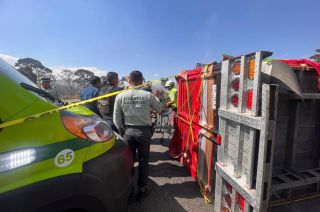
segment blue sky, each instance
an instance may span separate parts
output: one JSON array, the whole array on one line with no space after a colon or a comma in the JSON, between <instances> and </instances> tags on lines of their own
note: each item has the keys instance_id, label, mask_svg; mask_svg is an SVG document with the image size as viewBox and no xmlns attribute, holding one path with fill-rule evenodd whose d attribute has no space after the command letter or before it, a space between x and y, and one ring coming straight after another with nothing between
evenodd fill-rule
<instances>
[{"instance_id":1,"label":"blue sky","mask_svg":"<svg viewBox=\"0 0 320 212\"><path fill-rule=\"evenodd\" d=\"M238 55L258 50L268 50L274 52L274 57L281 58L294 58L310 56L316 48L320 48L320 0L311 1L251 0L226 1L204 0L76 0L32 0L28 1L8 0L0 0L0 53L6 54L21 58L28 56L40 60L47 66L91 66L110 71L116 71L123 75L135 69L141 70L145 75L147 79L154 79L158 76L170 75L185 69L192 69L197 62L208 63L214 60L220 60L223 53Z\"/></svg>"}]
</instances>

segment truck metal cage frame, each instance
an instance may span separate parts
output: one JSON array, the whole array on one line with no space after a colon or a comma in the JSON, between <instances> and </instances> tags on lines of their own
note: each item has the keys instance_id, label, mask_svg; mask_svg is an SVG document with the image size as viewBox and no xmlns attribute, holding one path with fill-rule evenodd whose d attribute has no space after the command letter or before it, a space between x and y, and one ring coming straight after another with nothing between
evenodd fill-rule
<instances>
[{"instance_id":1,"label":"truck metal cage frame","mask_svg":"<svg viewBox=\"0 0 320 212\"><path fill-rule=\"evenodd\" d=\"M219 114L219 131L222 140L217 152L215 198L214 205L215 211L287 211L319 210L319 200L315 199L314 202L286 205L301 200L309 200L305 197L314 197L319 196L320 187L319 148L320 150L319 137L320 115L319 104L319 92L316 72L293 69L283 60L263 60L272 53L262 51L223 61L221 73L221 89Z\"/></svg>"},{"instance_id":2,"label":"truck metal cage frame","mask_svg":"<svg viewBox=\"0 0 320 212\"><path fill-rule=\"evenodd\" d=\"M221 144L218 148L216 168L216 178L214 207L216 211L266 211L269 195L267 195L270 185L272 162L272 147L274 136L276 109L278 91L278 87L266 84L261 85L261 74L262 60L272 54L269 52L259 52L227 60L222 62L221 79L221 89L219 115L219 132L222 139Z\"/></svg>"}]
</instances>

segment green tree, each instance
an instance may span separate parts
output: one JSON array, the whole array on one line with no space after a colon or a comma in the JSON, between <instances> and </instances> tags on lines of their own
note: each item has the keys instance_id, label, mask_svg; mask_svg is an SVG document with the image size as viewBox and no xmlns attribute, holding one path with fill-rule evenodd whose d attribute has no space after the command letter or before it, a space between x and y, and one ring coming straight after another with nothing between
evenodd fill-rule
<instances>
[{"instance_id":1,"label":"green tree","mask_svg":"<svg viewBox=\"0 0 320 212\"><path fill-rule=\"evenodd\" d=\"M36 84L37 84L37 75L35 74L34 73L32 69L33 68L27 67L20 67L16 69L22 74L28 78L33 82Z\"/></svg>"},{"instance_id":2,"label":"green tree","mask_svg":"<svg viewBox=\"0 0 320 212\"><path fill-rule=\"evenodd\" d=\"M62 73L58 75L63 79L61 80L64 80L66 84L68 89L68 93L72 93L73 92L72 85L73 82L75 77L75 73L72 71L68 69L65 69L60 72Z\"/></svg>"},{"instance_id":3,"label":"green tree","mask_svg":"<svg viewBox=\"0 0 320 212\"><path fill-rule=\"evenodd\" d=\"M75 77L74 82L76 82L81 88L86 86L95 75L94 74L94 73L88 70L84 69L79 69L74 73Z\"/></svg>"},{"instance_id":4,"label":"green tree","mask_svg":"<svg viewBox=\"0 0 320 212\"><path fill-rule=\"evenodd\" d=\"M45 76L48 77L52 78L52 80L56 80L55 79L54 75L52 75L52 70L46 67L39 61L32 58L30 58L26 57L28 58L23 58L18 60L15 65L18 71L27 77L31 80L36 83L39 83L40 79Z\"/></svg>"},{"instance_id":5,"label":"green tree","mask_svg":"<svg viewBox=\"0 0 320 212\"><path fill-rule=\"evenodd\" d=\"M320 63L320 49L315 50L316 52L317 53L313 55L309 58L315 61L316 62Z\"/></svg>"}]
</instances>

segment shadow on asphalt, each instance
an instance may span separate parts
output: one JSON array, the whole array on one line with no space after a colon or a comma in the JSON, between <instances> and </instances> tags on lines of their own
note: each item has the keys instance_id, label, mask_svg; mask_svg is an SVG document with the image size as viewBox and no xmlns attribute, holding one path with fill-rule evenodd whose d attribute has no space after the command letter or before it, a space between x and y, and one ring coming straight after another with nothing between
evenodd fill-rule
<instances>
[{"instance_id":1,"label":"shadow on asphalt","mask_svg":"<svg viewBox=\"0 0 320 212\"><path fill-rule=\"evenodd\" d=\"M161 189L166 191L170 193L171 196L182 198L191 199L198 198L202 198L201 194L199 192L195 193L190 191L198 191L199 189L198 185L193 181L189 181L185 182L172 184L168 183L161 186L160 187Z\"/></svg>"},{"instance_id":2,"label":"shadow on asphalt","mask_svg":"<svg viewBox=\"0 0 320 212\"><path fill-rule=\"evenodd\" d=\"M151 151L149 155L149 163L153 163L159 161L165 161L170 160L174 161L175 160L170 157L169 156L168 150L164 152L153 152Z\"/></svg>"},{"instance_id":3,"label":"shadow on asphalt","mask_svg":"<svg viewBox=\"0 0 320 212\"><path fill-rule=\"evenodd\" d=\"M149 167L149 176L154 177L165 177L169 178L174 177L189 177L190 175L185 168L186 167L179 166L176 164L169 163L167 162L163 162L165 163L157 164L150 164Z\"/></svg>"},{"instance_id":4,"label":"shadow on asphalt","mask_svg":"<svg viewBox=\"0 0 320 212\"><path fill-rule=\"evenodd\" d=\"M177 201L172 194L168 193L167 188L168 187L158 186L153 180L149 179L149 182L150 194L141 200L142 201L137 202L133 200L129 201L128 208L128 212L150 212L150 211L154 212L171 211L186 212L186 211Z\"/></svg>"}]
</instances>

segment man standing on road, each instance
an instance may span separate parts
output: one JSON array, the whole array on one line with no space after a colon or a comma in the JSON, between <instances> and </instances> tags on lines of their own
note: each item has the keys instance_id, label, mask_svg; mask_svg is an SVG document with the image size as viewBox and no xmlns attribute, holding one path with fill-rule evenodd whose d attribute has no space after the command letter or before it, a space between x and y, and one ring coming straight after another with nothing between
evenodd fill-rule
<instances>
[{"instance_id":1,"label":"man standing on road","mask_svg":"<svg viewBox=\"0 0 320 212\"><path fill-rule=\"evenodd\" d=\"M99 94L99 90L101 86L101 84L100 77L94 76L96 77L93 77L90 84L92 84L91 85L81 90L80 95L80 99L81 101L93 98L98 96ZM98 115L101 116L100 111L99 113L97 101L93 101L95 102L90 102L85 104L84 107L85 107L91 110Z\"/></svg>"},{"instance_id":2,"label":"man standing on road","mask_svg":"<svg viewBox=\"0 0 320 212\"><path fill-rule=\"evenodd\" d=\"M163 104L151 93L138 88L123 92L116 97L114 109L113 120L116 126L124 138L124 139L129 145L134 158L135 158L136 150L138 150L138 159L139 165L138 169L139 173L137 185L138 185L139 191L137 198L139 201L141 197L147 194L147 186L149 166L149 155L152 132L151 121L151 111L154 111L159 114L163 108ZM131 71L129 79L129 83L132 88L140 85L143 83L143 74L139 71Z\"/></svg>"},{"instance_id":3,"label":"man standing on road","mask_svg":"<svg viewBox=\"0 0 320 212\"><path fill-rule=\"evenodd\" d=\"M112 96L101 100L99 100L99 110L103 118L112 128L115 132L119 133L115 125L114 126L113 117L114 105L116 96ZM106 83L100 90L99 96L122 90L123 88L118 87L119 81L118 74L115 72L108 72L106 79Z\"/></svg>"}]
</instances>

